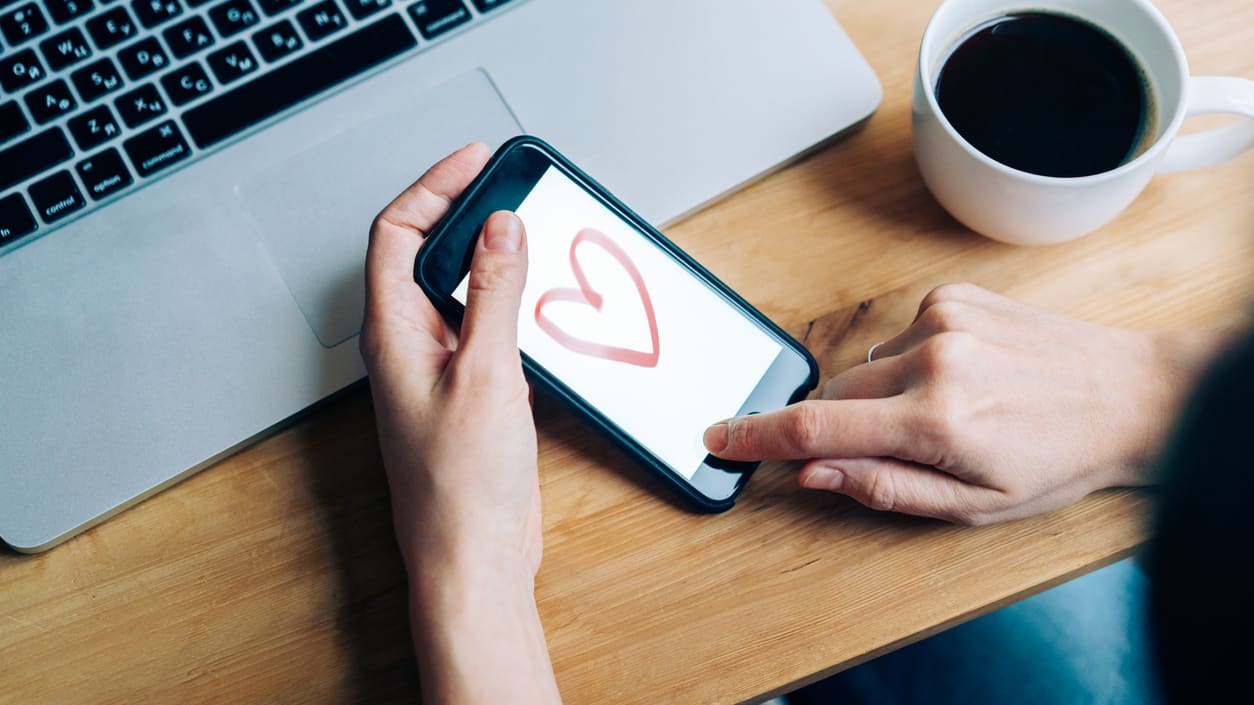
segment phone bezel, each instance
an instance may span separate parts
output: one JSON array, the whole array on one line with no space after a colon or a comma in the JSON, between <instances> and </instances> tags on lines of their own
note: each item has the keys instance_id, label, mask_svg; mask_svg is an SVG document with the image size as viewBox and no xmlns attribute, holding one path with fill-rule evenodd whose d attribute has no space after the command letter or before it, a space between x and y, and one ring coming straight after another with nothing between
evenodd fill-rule
<instances>
[{"instance_id":1,"label":"phone bezel","mask_svg":"<svg viewBox=\"0 0 1254 705\"><path fill-rule=\"evenodd\" d=\"M786 404L801 400L818 385L818 364L806 349L553 148L538 138L522 135L505 143L429 234L414 264L415 280L442 313L459 324L465 308L451 295L468 272L475 243L486 217L499 210L516 210L551 166L559 170L680 265L781 344L781 353L760 380L740 411L741 415L768 409L754 407L765 403L772 409L779 398ZM523 368L532 380L598 427L625 450L666 479L705 512L729 509L759 463L724 462L709 455L689 480L666 463L526 353L522 351Z\"/></svg>"}]
</instances>

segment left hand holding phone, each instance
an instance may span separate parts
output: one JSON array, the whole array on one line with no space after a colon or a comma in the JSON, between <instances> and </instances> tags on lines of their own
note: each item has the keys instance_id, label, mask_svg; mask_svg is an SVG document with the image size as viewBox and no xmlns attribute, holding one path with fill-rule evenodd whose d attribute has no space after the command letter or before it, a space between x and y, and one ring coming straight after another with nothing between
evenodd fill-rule
<instances>
[{"instance_id":1,"label":"left hand holding phone","mask_svg":"<svg viewBox=\"0 0 1254 705\"><path fill-rule=\"evenodd\" d=\"M449 327L413 279L413 263L425 236L488 161L489 151L483 144L473 144L440 161L380 213L372 226L366 265L366 307L360 345L370 378L382 453L391 491L395 529L409 578L411 619L425 702L560 702L534 600L534 577L540 562L542 547L536 434L517 342L517 318L527 270L526 238L521 221L513 213L499 212L489 217L473 255L466 312L460 336Z\"/></svg>"}]
</instances>

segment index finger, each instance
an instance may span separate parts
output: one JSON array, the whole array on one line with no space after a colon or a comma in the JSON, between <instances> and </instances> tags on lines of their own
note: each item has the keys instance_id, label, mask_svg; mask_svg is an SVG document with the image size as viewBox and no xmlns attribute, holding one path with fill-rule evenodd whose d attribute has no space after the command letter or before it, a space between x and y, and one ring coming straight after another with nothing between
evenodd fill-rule
<instances>
[{"instance_id":1,"label":"index finger","mask_svg":"<svg viewBox=\"0 0 1254 705\"><path fill-rule=\"evenodd\" d=\"M413 283L414 260L427 233L447 211L450 205L482 170L490 156L489 147L476 141L438 162L380 212L372 225L366 260L366 285L368 298L375 298L390 286Z\"/></svg>"},{"instance_id":2,"label":"index finger","mask_svg":"<svg viewBox=\"0 0 1254 705\"><path fill-rule=\"evenodd\" d=\"M705 434L706 448L716 456L727 460L754 461L771 459L792 460L823 458L895 457L910 460L909 406L901 396L884 399L820 400L804 401L774 412L734 418L711 427Z\"/></svg>"}]
</instances>

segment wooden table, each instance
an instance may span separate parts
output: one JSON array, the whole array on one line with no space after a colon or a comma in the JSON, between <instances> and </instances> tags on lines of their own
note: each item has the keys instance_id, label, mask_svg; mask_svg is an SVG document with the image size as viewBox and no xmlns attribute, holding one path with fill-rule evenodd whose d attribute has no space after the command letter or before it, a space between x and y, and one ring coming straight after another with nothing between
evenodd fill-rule
<instances>
[{"instance_id":1,"label":"wooden table","mask_svg":"<svg viewBox=\"0 0 1254 705\"><path fill-rule=\"evenodd\" d=\"M1146 537L1147 493L1102 492L1067 510L1007 525L976 529L871 513L842 498L798 490L793 465L765 465L731 513L699 517L663 500L661 486L564 411L542 401L539 406L546 551L537 591L560 685L568 703L738 702L777 693L885 652L1127 555ZM408 640L403 577L390 529L387 498L367 392L360 386L275 436L43 556L0 555L0 703L398 703L416 700L416 673ZM860 362L869 345L902 329L923 293L944 281L967 280L1053 310L1131 327L1245 326L1254 278L1254 154L1205 172L1157 178L1138 202L1112 225L1078 242L1044 249L1015 248L976 237L951 220L926 193L910 155L908 98L917 44L935 2L829 0L829 6L870 60L886 87L884 105L861 132L668 230L671 237L811 347L828 375ZM1178 30L1197 74L1254 75L1254 4L1246 0L1163 0L1159 4Z\"/></svg>"}]
</instances>

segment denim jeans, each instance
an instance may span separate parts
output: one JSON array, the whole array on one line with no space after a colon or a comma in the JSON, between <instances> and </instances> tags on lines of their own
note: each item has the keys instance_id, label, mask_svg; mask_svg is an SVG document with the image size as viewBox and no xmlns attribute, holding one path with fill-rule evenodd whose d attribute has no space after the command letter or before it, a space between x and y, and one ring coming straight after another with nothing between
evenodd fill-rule
<instances>
[{"instance_id":1,"label":"denim jeans","mask_svg":"<svg viewBox=\"0 0 1254 705\"><path fill-rule=\"evenodd\" d=\"M1159 705L1161 701L1150 647L1146 605L1148 584L1143 571L1131 560L1127 559L837 675L788 697L796 705L1001 705Z\"/></svg>"}]
</instances>

